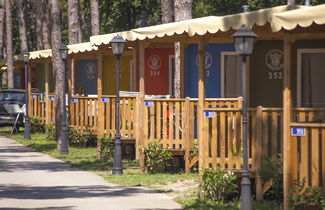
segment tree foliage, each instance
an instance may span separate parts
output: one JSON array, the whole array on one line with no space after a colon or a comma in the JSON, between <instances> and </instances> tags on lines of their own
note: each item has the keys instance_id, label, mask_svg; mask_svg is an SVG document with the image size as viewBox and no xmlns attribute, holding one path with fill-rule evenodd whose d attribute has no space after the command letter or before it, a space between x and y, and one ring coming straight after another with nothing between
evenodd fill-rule
<instances>
[{"instance_id":1,"label":"tree foliage","mask_svg":"<svg viewBox=\"0 0 325 210\"><path fill-rule=\"evenodd\" d=\"M152 25L161 24L161 0L107 0L103 1L99 1L99 20L100 24L99 29L101 34L127 30L139 27L142 19L146 19L147 25ZM287 0L193 0L193 9L192 7L193 18L214 15L221 16L241 12L242 10L242 5L247 4L250 6L250 10L255 10L287 4ZM36 0L26 0L26 7L25 11L27 27L28 50L37 50L36 47ZM83 41L89 41L89 37L91 34L91 9L90 0L80 0L80 8L83 37ZM59 0L61 9L61 16L62 22L61 26L63 42L68 44L68 0ZM12 6L13 28L13 32L14 54L20 54L20 46L17 13L17 8L15 4ZM311 5L314 5L324 3L324 0L310 0ZM302 5L305 0L296 0L296 5Z\"/></svg>"}]
</instances>

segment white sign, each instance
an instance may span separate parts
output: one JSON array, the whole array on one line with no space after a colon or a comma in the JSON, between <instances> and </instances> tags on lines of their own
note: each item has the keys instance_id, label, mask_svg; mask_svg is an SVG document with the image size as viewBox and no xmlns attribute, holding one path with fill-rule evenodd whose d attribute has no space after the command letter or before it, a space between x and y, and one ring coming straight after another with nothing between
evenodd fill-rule
<instances>
[{"instance_id":1,"label":"white sign","mask_svg":"<svg viewBox=\"0 0 325 210\"><path fill-rule=\"evenodd\" d=\"M145 101L145 106L148 107L152 107L153 105L153 101Z\"/></svg>"},{"instance_id":2,"label":"white sign","mask_svg":"<svg viewBox=\"0 0 325 210\"><path fill-rule=\"evenodd\" d=\"M205 111L204 114L205 118L215 118L216 116L216 112L212 111Z\"/></svg>"},{"instance_id":3,"label":"white sign","mask_svg":"<svg viewBox=\"0 0 325 210\"><path fill-rule=\"evenodd\" d=\"M291 130L291 135L294 136L304 136L306 135L305 128L303 127L292 127Z\"/></svg>"}]
</instances>

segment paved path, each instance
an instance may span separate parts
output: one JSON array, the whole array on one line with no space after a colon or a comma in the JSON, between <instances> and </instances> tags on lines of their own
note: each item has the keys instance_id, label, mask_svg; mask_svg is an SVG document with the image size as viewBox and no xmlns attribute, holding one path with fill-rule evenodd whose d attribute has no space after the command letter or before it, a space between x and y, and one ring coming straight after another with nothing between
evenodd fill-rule
<instances>
[{"instance_id":1,"label":"paved path","mask_svg":"<svg viewBox=\"0 0 325 210\"><path fill-rule=\"evenodd\" d=\"M107 183L100 177L94 174L69 167L66 163L43 154L35 152L19 144L14 141L0 136L0 209L35 209L50 210L55 209L66 210L75 209L98 210L124 210L131 209L135 210L146 209L181 209L179 204L178 204L165 195L157 193L138 187L122 187Z\"/></svg>"}]
</instances>

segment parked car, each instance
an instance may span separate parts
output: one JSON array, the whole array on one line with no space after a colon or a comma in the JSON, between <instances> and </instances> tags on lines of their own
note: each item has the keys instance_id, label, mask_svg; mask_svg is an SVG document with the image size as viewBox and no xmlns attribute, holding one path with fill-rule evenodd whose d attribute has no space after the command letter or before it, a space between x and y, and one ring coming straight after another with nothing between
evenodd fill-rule
<instances>
[{"instance_id":1,"label":"parked car","mask_svg":"<svg viewBox=\"0 0 325 210\"><path fill-rule=\"evenodd\" d=\"M24 113L23 107L26 101L25 96L25 90L19 89L0 89L0 127L9 126L13 126L14 123L17 116L18 116L17 124L17 128L23 126L24 122L23 123Z\"/></svg>"}]
</instances>

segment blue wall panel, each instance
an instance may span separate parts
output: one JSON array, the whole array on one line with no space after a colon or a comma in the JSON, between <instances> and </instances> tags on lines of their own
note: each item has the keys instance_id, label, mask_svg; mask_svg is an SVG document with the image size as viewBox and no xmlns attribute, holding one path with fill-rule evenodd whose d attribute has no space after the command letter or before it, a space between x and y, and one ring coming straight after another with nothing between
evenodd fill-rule
<instances>
[{"instance_id":1,"label":"blue wall panel","mask_svg":"<svg viewBox=\"0 0 325 210\"><path fill-rule=\"evenodd\" d=\"M221 97L221 52L226 51L235 51L233 44L206 44L206 73L205 90L207 98L217 98ZM198 96L198 44L190 44L185 51L185 96L195 98L199 97Z\"/></svg>"}]
</instances>

